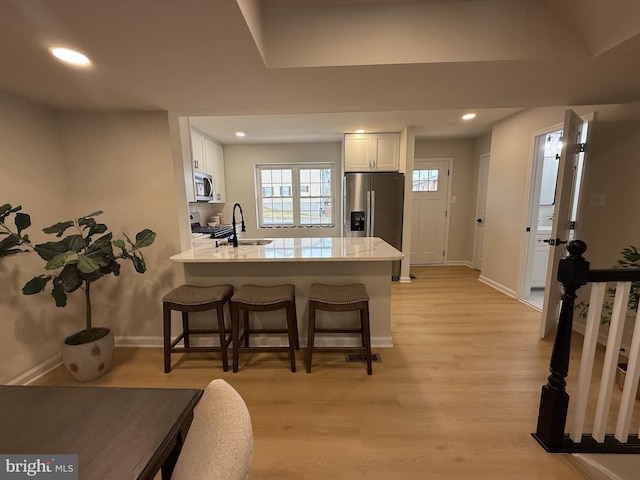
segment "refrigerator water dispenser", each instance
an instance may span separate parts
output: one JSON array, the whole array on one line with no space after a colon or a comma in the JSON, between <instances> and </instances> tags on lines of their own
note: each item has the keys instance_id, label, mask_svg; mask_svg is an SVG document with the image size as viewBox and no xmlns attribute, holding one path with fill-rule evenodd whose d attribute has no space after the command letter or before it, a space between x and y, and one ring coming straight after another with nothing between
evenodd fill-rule
<instances>
[{"instance_id":1,"label":"refrigerator water dispenser","mask_svg":"<svg viewBox=\"0 0 640 480\"><path fill-rule=\"evenodd\" d=\"M365 211L351 211L351 215L350 228L351 231L365 231Z\"/></svg>"}]
</instances>

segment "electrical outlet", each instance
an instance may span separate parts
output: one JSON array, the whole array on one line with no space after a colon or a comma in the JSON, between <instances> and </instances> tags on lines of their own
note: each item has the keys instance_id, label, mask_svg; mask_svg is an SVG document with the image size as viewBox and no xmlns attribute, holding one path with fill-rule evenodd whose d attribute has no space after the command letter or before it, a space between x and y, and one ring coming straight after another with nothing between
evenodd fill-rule
<instances>
[{"instance_id":1,"label":"electrical outlet","mask_svg":"<svg viewBox=\"0 0 640 480\"><path fill-rule=\"evenodd\" d=\"M590 198L590 206L600 208L605 206L606 194L604 193L599 193L595 194L592 194Z\"/></svg>"}]
</instances>

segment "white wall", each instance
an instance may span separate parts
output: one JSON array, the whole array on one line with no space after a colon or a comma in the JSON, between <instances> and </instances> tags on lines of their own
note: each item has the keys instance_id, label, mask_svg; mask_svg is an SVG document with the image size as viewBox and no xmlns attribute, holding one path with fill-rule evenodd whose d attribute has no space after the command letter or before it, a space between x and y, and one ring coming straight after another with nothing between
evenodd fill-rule
<instances>
[{"instance_id":1,"label":"white wall","mask_svg":"<svg viewBox=\"0 0 640 480\"><path fill-rule=\"evenodd\" d=\"M584 194L583 222L580 235L589 247L585 257L591 262L592 268L609 268L615 264L620 250L632 244L640 248L640 197L638 183L640 176L640 152L637 147L640 136L640 101L633 104L597 109L591 144L588 154ZM606 197L605 205L601 208L588 205L590 196L596 193L604 193Z\"/></svg>"},{"instance_id":2,"label":"white wall","mask_svg":"<svg viewBox=\"0 0 640 480\"><path fill-rule=\"evenodd\" d=\"M640 196L638 192L638 178L640 178L640 154L637 148L637 140L640 136L640 103L630 104L599 109L596 114L585 174L583 218L579 237L589 245L584 257L590 262L591 268L610 268L616 264L621 250L631 245L640 247ZM622 343L627 349L628 354L634 327L634 321L627 321L623 332ZM607 195L604 207L594 207L589 204L589 198L595 193ZM578 301L589 301L590 289L587 285L578 291ZM584 327L585 319L576 315L573 323L580 329ZM599 332L602 337L608 335L608 328L604 325Z\"/></svg>"},{"instance_id":3,"label":"white wall","mask_svg":"<svg viewBox=\"0 0 640 480\"><path fill-rule=\"evenodd\" d=\"M242 205L247 231L245 237L341 237L340 221L342 208L342 186L341 171L342 145L339 141L330 143L271 144L251 145L226 145L224 149L227 202L223 210L227 223L231 222L233 205L236 201ZM336 204L334 208L335 227L285 228L257 228L257 213L255 183L255 165L269 163L295 163L297 162L333 162L335 166L334 188ZM236 222L240 220L237 214Z\"/></svg>"},{"instance_id":4,"label":"white wall","mask_svg":"<svg viewBox=\"0 0 640 480\"><path fill-rule=\"evenodd\" d=\"M187 216L176 209L176 198L180 196L185 203L184 190L178 191L183 182L176 182L168 117L167 113L67 113L59 114L63 150L66 162L74 215L99 210L106 212L99 218L110 227L115 236L125 233L131 237L144 228L150 228L158 234L154 244L143 251L148 269L144 275L137 274L131 264L122 262L121 276L103 278L92 287L94 324L113 328L116 337L158 337L162 335L162 317L161 298L167 291L184 282L181 265L172 263L168 257L180 251L180 213L185 221ZM183 176L180 163L178 175Z\"/></svg>"},{"instance_id":5,"label":"white wall","mask_svg":"<svg viewBox=\"0 0 640 480\"><path fill-rule=\"evenodd\" d=\"M116 236L123 232L133 236L142 228L150 228L158 233L156 243L143 251L149 270L143 275L137 274L129 263L123 263L120 278L106 277L92 287L94 325L113 327L117 337L127 337L143 344L150 337L155 344L162 334L161 297L170 289L184 282L182 266L169 261L169 256L180 251L180 233L188 229L183 182L176 181L172 140L167 113L57 113L14 96L0 93L0 179L1 203L22 204L34 223L29 234L37 244L50 239L40 231L43 227L97 210L106 212L98 218L108 225ZM0 276L4 288L0 289L0 330L5 344L0 351L0 383L6 383L58 355L60 343L64 337L84 327L82 292L71 294L67 308L56 308L49 294L23 296L20 291L23 284L42 270L42 262L34 255L27 257L23 254L0 260ZM178 175L182 176L181 162L177 161Z\"/></svg>"},{"instance_id":6,"label":"white wall","mask_svg":"<svg viewBox=\"0 0 640 480\"><path fill-rule=\"evenodd\" d=\"M621 247L639 239L638 198L634 181L638 172L636 167L638 155L633 141L640 135L638 104L623 106L584 106L571 108L580 115L596 112L590 143L585 184L586 203L583 209L582 237L590 245L586 256L594 265L607 266L612 263L604 258L614 259ZM532 166L534 133L562 122L567 107L550 107L526 110L495 125L492 133L491 158L487 199L487 219L485 229L483 267L482 276L506 291L517 292L523 266L523 253L528 203L530 175ZM599 209L587 206L589 194L603 192L611 196L605 208Z\"/></svg>"},{"instance_id":7,"label":"white wall","mask_svg":"<svg viewBox=\"0 0 640 480\"><path fill-rule=\"evenodd\" d=\"M24 212L30 214L33 224L26 232L35 244L48 240L42 229L66 217L70 200L67 173L57 132L55 114L48 109L11 95L0 92L0 204L22 205ZM0 385L5 383L37 365L48 360L58 354L62 338L72 332L76 325L73 318L79 311L76 305L58 310L49 294L25 296L21 293L22 286L34 276L43 272L43 263L35 253L27 253L0 259L0 336L3 340L3 346L0 350Z\"/></svg>"}]
</instances>

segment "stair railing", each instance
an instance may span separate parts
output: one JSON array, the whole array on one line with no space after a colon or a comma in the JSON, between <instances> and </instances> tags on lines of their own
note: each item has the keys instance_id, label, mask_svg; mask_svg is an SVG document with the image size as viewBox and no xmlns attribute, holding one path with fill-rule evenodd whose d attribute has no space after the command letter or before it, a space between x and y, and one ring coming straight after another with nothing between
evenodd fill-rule
<instances>
[{"instance_id":1,"label":"stair railing","mask_svg":"<svg viewBox=\"0 0 640 480\"><path fill-rule=\"evenodd\" d=\"M626 317L631 282L640 281L640 269L590 269L588 261L582 256L588 247L583 241L576 240L569 243L567 247L569 255L560 261L557 278L563 287L561 306L550 364L550 373L547 383L542 388L536 432L532 435L547 451L555 453L640 453L640 431L630 435L631 422L640 375L640 314L636 319L631 345L627 370L614 434L606 434L622 336ZM577 289L589 283L593 285L587 314L584 339L573 407L573 416L566 431L569 397L566 391L566 378L568 374L576 295ZM615 292L592 433L583 434L599 329L607 284L616 282Z\"/></svg>"}]
</instances>

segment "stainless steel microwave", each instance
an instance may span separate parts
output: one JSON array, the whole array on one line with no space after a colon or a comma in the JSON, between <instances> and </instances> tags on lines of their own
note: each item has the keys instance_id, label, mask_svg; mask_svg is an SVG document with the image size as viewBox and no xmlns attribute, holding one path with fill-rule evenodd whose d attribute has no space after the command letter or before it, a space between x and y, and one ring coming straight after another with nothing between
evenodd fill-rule
<instances>
[{"instance_id":1,"label":"stainless steel microwave","mask_svg":"<svg viewBox=\"0 0 640 480\"><path fill-rule=\"evenodd\" d=\"M211 175L206 173L199 172L195 172L194 175L195 193L196 201L207 202L213 200L213 180Z\"/></svg>"}]
</instances>

